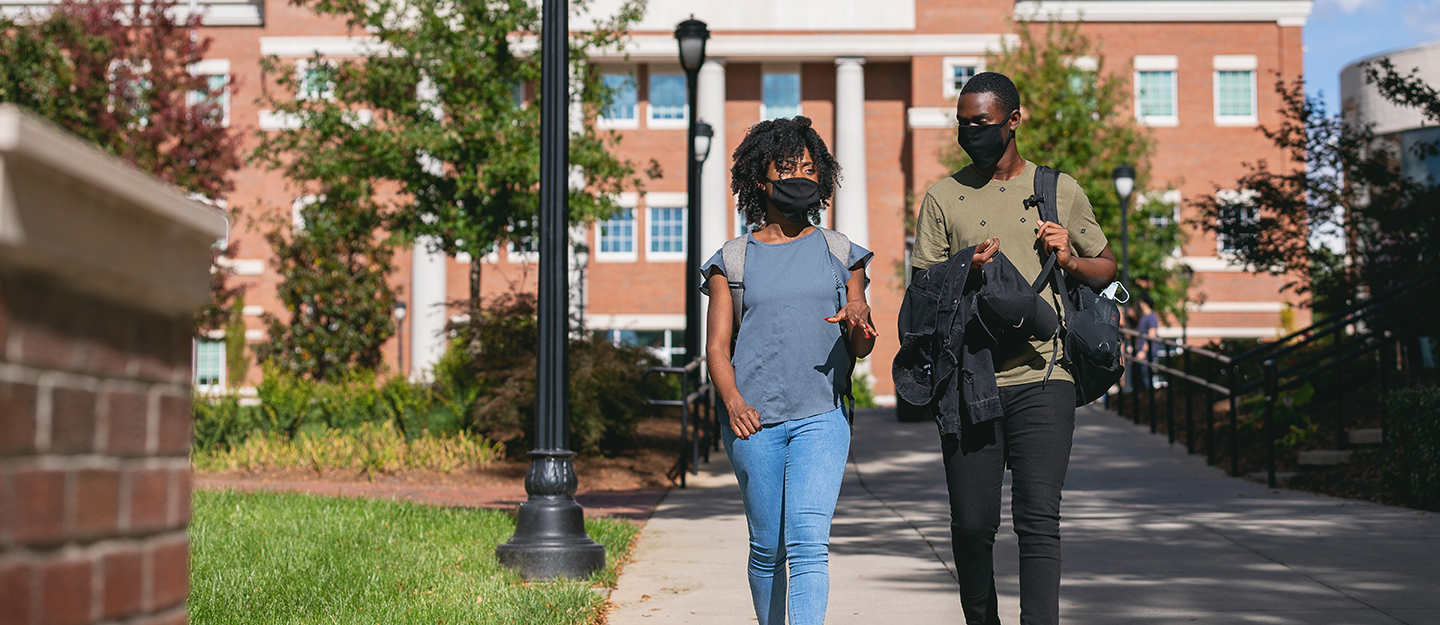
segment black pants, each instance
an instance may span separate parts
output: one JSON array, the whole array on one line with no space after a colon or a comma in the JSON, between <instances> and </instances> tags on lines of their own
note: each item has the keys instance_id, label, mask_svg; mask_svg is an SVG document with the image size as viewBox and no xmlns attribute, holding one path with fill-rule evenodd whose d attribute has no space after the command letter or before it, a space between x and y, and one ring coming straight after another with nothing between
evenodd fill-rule
<instances>
[{"instance_id":1,"label":"black pants","mask_svg":"<svg viewBox=\"0 0 1440 625\"><path fill-rule=\"evenodd\" d=\"M942 443L952 518L952 538L963 611L968 625L999 625L993 568L993 547L999 526L1003 475L1007 463L1012 473L1012 512L1014 529L1019 538L1021 625L1058 625L1061 562L1059 525L1061 493L1073 441L1075 392L1072 382L1054 381L1000 388L1005 416L963 429L960 435L944 435Z\"/></svg>"}]
</instances>

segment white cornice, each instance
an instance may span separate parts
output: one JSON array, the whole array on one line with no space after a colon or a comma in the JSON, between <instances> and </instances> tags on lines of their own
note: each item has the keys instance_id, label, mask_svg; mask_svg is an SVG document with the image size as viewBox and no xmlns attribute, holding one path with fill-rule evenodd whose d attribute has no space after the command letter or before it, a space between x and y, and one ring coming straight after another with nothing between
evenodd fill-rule
<instances>
[{"instance_id":1,"label":"white cornice","mask_svg":"<svg viewBox=\"0 0 1440 625\"><path fill-rule=\"evenodd\" d=\"M1016 2L1014 15L1017 20L1056 19L1064 21L1114 22L1275 22L1281 26L1303 26L1311 11L1312 3L1308 0L1023 0Z\"/></svg>"},{"instance_id":2,"label":"white cornice","mask_svg":"<svg viewBox=\"0 0 1440 625\"><path fill-rule=\"evenodd\" d=\"M261 55L285 58L307 58L319 55L332 58L360 58L368 56L372 51L382 50L376 38L370 37L332 36L272 36L259 38Z\"/></svg>"},{"instance_id":3,"label":"white cornice","mask_svg":"<svg viewBox=\"0 0 1440 625\"><path fill-rule=\"evenodd\" d=\"M955 117L955 111L953 107L912 107L907 110L907 121L910 128L915 129L943 129L954 128L957 124Z\"/></svg>"},{"instance_id":4,"label":"white cornice","mask_svg":"<svg viewBox=\"0 0 1440 625\"><path fill-rule=\"evenodd\" d=\"M202 25L207 26L264 26L263 0L202 0L199 4L202 15ZM59 0L0 0L0 15L14 18L23 16L27 11L36 11L46 7L60 4ZM182 1L173 8L172 17L182 23L190 17L189 4Z\"/></svg>"},{"instance_id":5,"label":"white cornice","mask_svg":"<svg viewBox=\"0 0 1440 625\"><path fill-rule=\"evenodd\" d=\"M999 50L1002 41L1013 40L1013 35L991 34L861 34L733 35L720 34L712 36L707 45L707 56L729 59L755 59L830 60L837 57L888 58L904 58L929 55L981 55ZM594 58L624 58L642 59L657 58L674 59L677 54L676 42L672 34L638 34L631 37L624 51L612 51L595 54Z\"/></svg>"}]
</instances>

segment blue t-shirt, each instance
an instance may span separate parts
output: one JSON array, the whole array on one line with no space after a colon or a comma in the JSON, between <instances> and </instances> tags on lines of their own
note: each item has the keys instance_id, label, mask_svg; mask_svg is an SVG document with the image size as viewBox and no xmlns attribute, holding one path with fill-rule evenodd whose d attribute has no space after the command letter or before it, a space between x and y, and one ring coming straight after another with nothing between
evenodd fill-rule
<instances>
[{"instance_id":1,"label":"blue t-shirt","mask_svg":"<svg viewBox=\"0 0 1440 625\"><path fill-rule=\"evenodd\" d=\"M803 237L779 244L764 243L747 234L744 307L732 360L741 397L758 412L763 426L835 411L848 387L847 375L851 359L838 324L824 320L836 314L845 300L844 284L850 277L850 267L871 262L872 252L852 243L848 261L843 263L831 253L821 232L816 229ZM702 281L714 269L726 274L721 251L701 265Z\"/></svg>"},{"instance_id":2,"label":"blue t-shirt","mask_svg":"<svg viewBox=\"0 0 1440 625\"><path fill-rule=\"evenodd\" d=\"M1150 330L1158 330L1159 322L1158 316L1155 312L1151 311L1140 318L1137 329L1138 333L1148 338ZM1147 356L1148 360L1152 361L1156 360L1154 356L1154 349L1157 344L1156 342L1147 338L1144 343L1147 348Z\"/></svg>"}]
</instances>

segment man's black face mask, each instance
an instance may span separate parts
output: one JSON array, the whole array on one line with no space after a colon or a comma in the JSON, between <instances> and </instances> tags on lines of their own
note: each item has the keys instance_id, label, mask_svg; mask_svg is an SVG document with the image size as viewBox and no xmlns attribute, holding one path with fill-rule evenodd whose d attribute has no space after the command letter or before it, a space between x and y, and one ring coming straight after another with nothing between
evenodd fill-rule
<instances>
[{"instance_id":1,"label":"man's black face mask","mask_svg":"<svg viewBox=\"0 0 1440 625\"><path fill-rule=\"evenodd\" d=\"M1015 133L1005 134L1004 128L1008 123L1009 116L1007 114L1006 121L996 124L959 126L957 133L957 142L973 161L978 170L992 170L998 165Z\"/></svg>"}]
</instances>

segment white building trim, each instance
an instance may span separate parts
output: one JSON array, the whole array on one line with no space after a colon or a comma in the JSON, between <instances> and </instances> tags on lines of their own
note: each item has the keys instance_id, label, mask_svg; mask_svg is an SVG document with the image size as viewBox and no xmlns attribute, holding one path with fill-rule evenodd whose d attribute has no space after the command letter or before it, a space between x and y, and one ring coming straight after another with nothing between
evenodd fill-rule
<instances>
[{"instance_id":1,"label":"white building trim","mask_svg":"<svg viewBox=\"0 0 1440 625\"><path fill-rule=\"evenodd\" d=\"M198 3L204 26L264 26L263 0L205 0ZM22 17L27 12L37 15L43 15L42 8L60 4L59 0L0 0L0 15L13 18ZM172 17L179 23L187 22L191 14L189 2L180 2L172 9Z\"/></svg>"},{"instance_id":2,"label":"white building trim","mask_svg":"<svg viewBox=\"0 0 1440 625\"><path fill-rule=\"evenodd\" d=\"M1000 50L1002 41L1017 43L1014 35L992 34L908 34L806 34L784 35L713 35L707 44L706 53L732 61L739 59L832 61L835 57L864 57L872 61L886 58L897 59L928 55L961 55L980 56ZM592 58L666 59L672 62L676 55L676 44L673 34L632 34L628 46L621 50L597 51Z\"/></svg>"},{"instance_id":3,"label":"white building trim","mask_svg":"<svg viewBox=\"0 0 1440 625\"><path fill-rule=\"evenodd\" d=\"M1190 303L1187 307L1191 312L1212 313L1281 313L1285 307L1285 303L1277 301L1208 301L1201 303Z\"/></svg>"},{"instance_id":4,"label":"white building trim","mask_svg":"<svg viewBox=\"0 0 1440 625\"><path fill-rule=\"evenodd\" d=\"M651 330L681 329L685 327L685 316L681 314L601 314L589 313L586 318L587 325L592 329Z\"/></svg>"},{"instance_id":5,"label":"white building trim","mask_svg":"<svg viewBox=\"0 0 1440 625\"><path fill-rule=\"evenodd\" d=\"M1283 335L1283 328L1278 326L1272 327L1191 327L1183 332L1181 327L1161 327L1156 330L1159 337L1173 339L1187 336L1192 339L1197 338L1277 338Z\"/></svg>"},{"instance_id":6,"label":"white building trim","mask_svg":"<svg viewBox=\"0 0 1440 625\"><path fill-rule=\"evenodd\" d=\"M332 36L271 36L259 38L261 55L285 58L309 58L318 54L325 57L352 58L362 58L384 49L376 38L370 37Z\"/></svg>"},{"instance_id":7,"label":"white building trim","mask_svg":"<svg viewBox=\"0 0 1440 625\"><path fill-rule=\"evenodd\" d=\"M943 129L954 128L957 123L954 109L947 107L912 107L907 110L907 121L910 129Z\"/></svg>"},{"instance_id":8,"label":"white building trim","mask_svg":"<svg viewBox=\"0 0 1440 625\"><path fill-rule=\"evenodd\" d=\"M1239 263L1234 258L1226 256L1183 256L1178 259L1180 264L1187 265L1196 273L1250 273L1243 263Z\"/></svg>"},{"instance_id":9,"label":"white building trim","mask_svg":"<svg viewBox=\"0 0 1440 625\"><path fill-rule=\"evenodd\" d=\"M1046 20L1102 22L1275 22L1280 26L1303 27L1311 12L1313 3L1307 0L1022 0L1015 3L1014 16L1017 21Z\"/></svg>"}]
</instances>

